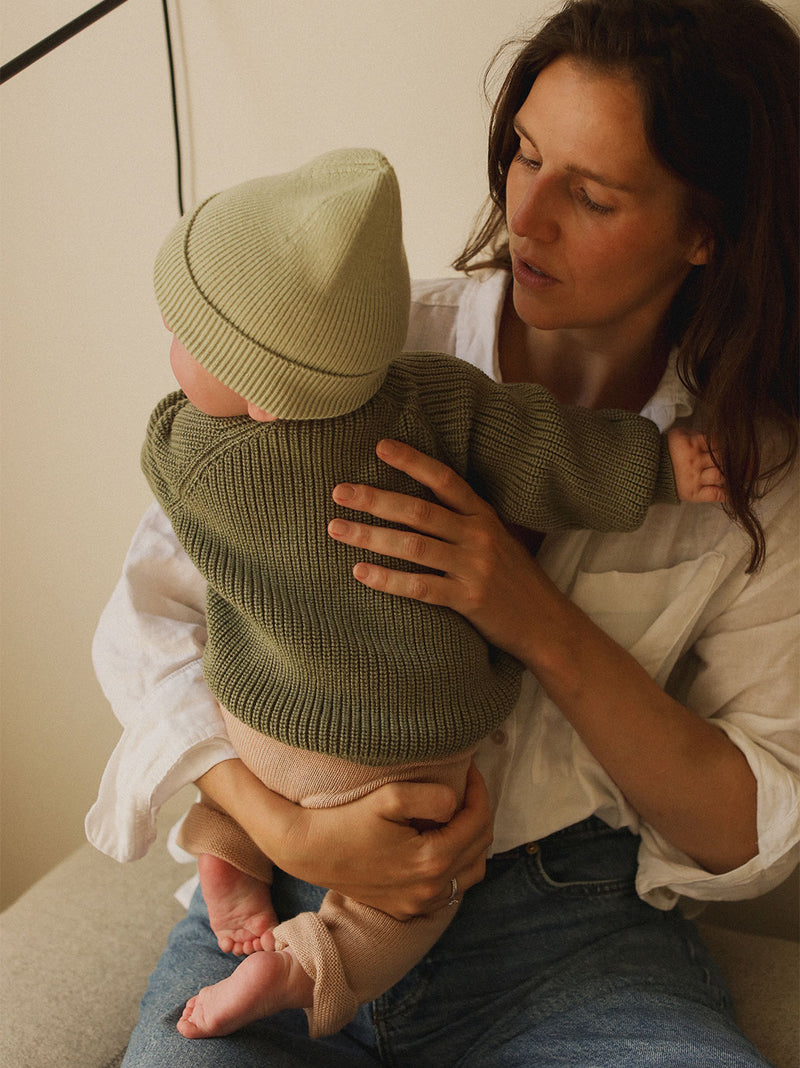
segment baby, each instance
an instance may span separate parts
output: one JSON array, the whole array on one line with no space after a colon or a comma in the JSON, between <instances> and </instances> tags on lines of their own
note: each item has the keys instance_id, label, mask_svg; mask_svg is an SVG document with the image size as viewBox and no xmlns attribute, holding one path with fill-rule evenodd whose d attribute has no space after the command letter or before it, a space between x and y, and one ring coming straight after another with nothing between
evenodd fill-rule
<instances>
[{"instance_id":1,"label":"baby","mask_svg":"<svg viewBox=\"0 0 800 1068\"><path fill-rule=\"evenodd\" d=\"M451 611L372 591L351 578L356 551L329 538L326 527L338 514L330 493L338 482L368 483L420 496L423 489L377 459L376 444L396 438L442 460L470 481L508 523L539 531L577 527L623 531L639 526L652 502L722 500L719 477L702 434L674 430L663 438L653 423L632 413L561 407L545 389L532 384L501 385L456 358L434 353L402 354L410 296L396 177L386 159L370 149L329 153L290 173L254 180L209 198L176 225L157 256L154 282L164 321L174 334L170 361L182 391L163 399L151 417L143 453L144 470L182 545L208 582L205 678L221 706L231 740L241 758L269 788L304 806L342 804L393 780L447 782L461 798L475 745L507 718L519 691L522 667L514 658L488 645L464 619ZM319 910L278 922L269 898L270 862L229 816L201 798L183 824L180 842L199 858L201 885L221 949L248 955L230 977L190 999L177 1028L188 1038L222 1035L284 1008L305 1008L312 1037L332 1033L408 971L438 938L456 912L452 907L404 923L330 891Z\"/></svg>"}]
</instances>

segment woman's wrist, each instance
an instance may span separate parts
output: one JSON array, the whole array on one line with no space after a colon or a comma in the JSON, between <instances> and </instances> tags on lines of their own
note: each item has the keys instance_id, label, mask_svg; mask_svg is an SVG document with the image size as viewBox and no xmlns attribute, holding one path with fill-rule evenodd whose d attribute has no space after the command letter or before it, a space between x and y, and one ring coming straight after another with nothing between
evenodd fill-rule
<instances>
[{"instance_id":1,"label":"woman's wrist","mask_svg":"<svg viewBox=\"0 0 800 1068\"><path fill-rule=\"evenodd\" d=\"M283 844L291 840L305 811L287 799L268 789L246 766L239 758L220 761L196 780L196 785L216 804L231 816L270 859L282 866Z\"/></svg>"},{"instance_id":2,"label":"woman's wrist","mask_svg":"<svg viewBox=\"0 0 800 1068\"><path fill-rule=\"evenodd\" d=\"M584 625L594 626L588 618L555 584L534 559L530 558L524 562L524 573L517 573L521 601L527 605L526 618L518 620L519 625L514 628L515 649L510 650L538 680L559 707L569 698L576 699L586 680L580 667Z\"/></svg>"}]
</instances>

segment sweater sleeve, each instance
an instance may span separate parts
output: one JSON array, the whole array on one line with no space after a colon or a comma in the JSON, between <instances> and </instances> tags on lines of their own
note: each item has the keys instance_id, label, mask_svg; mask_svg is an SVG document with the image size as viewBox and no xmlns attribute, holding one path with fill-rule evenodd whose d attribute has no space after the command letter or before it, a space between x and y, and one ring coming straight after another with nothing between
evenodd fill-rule
<instances>
[{"instance_id":1,"label":"sweater sleeve","mask_svg":"<svg viewBox=\"0 0 800 1068\"><path fill-rule=\"evenodd\" d=\"M188 402L181 392L177 391L168 395L159 402L149 418L146 434L141 453L141 467L154 495L169 516L170 508L178 493L178 487L181 477L179 462L172 441L172 426L177 415Z\"/></svg>"},{"instance_id":2,"label":"sweater sleeve","mask_svg":"<svg viewBox=\"0 0 800 1068\"><path fill-rule=\"evenodd\" d=\"M202 480L209 465L213 465L225 450L241 438L242 426L251 422L245 417L220 417L208 416L195 408L181 391L175 391L161 400L150 416L141 453L141 467L154 495L173 525L186 519L192 507L193 492L198 482Z\"/></svg>"},{"instance_id":3,"label":"sweater sleeve","mask_svg":"<svg viewBox=\"0 0 800 1068\"><path fill-rule=\"evenodd\" d=\"M560 405L545 388L532 384L501 385L483 377L473 383L473 411L468 444L468 465L477 477L477 488L507 522L543 531L571 528L588 528L600 531L631 531L641 526L651 503L678 503L675 481L666 441L652 421L632 413L616 410L597 411Z\"/></svg>"}]
</instances>

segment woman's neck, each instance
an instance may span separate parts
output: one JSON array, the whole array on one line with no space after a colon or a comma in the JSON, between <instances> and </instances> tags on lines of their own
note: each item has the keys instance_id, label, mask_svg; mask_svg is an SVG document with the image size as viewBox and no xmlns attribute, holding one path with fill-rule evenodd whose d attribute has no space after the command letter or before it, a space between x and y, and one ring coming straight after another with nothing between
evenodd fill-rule
<instances>
[{"instance_id":1,"label":"woman's neck","mask_svg":"<svg viewBox=\"0 0 800 1068\"><path fill-rule=\"evenodd\" d=\"M670 348L668 339L651 328L636 331L635 326L627 327L623 336L614 337L607 332L602 338L588 331L552 330L543 331L527 325L519 319L514 309L510 286L502 315L498 340L500 369L504 382L535 382L550 390L560 402L591 408L617 408L639 411L655 390L665 370Z\"/></svg>"}]
</instances>

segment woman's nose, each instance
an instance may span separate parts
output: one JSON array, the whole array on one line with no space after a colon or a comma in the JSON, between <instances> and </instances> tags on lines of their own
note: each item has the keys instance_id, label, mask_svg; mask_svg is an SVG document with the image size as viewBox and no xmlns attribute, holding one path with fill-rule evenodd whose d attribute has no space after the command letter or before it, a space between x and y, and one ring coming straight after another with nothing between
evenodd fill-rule
<instances>
[{"instance_id":1,"label":"woman's nose","mask_svg":"<svg viewBox=\"0 0 800 1068\"><path fill-rule=\"evenodd\" d=\"M528 182L522 191L509 219L509 226L516 237L551 243L556 240L560 232L557 204L557 191L543 175L537 175L535 179Z\"/></svg>"}]
</instances>

